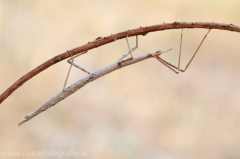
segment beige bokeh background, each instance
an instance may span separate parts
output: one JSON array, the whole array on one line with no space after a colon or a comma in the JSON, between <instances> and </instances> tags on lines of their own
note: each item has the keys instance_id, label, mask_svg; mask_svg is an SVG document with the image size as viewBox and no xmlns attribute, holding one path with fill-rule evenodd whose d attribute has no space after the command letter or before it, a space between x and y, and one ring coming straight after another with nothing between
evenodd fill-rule
<instances>
[{"instance_id":1,"label":"beige bokeh background","mask_svg":"<svg viewBox=\"0 0 240 159\"><path fill-rule=\"evenodd\" d=\"M239 33L217 30L212 30L188 70L184 73L177 75L156 60L150 59L114 72L91 83L55 106L18 128L17 123L25 116L62 89L69 65L66 61L62 61L41 73L23 85L1 104L0 119L0 151L69 151L73 149L77 151L85 150L89 156L81 158L130 159L197 159L201 158L210 159L236 159L240 157L240 74ZM50 0L0 0L0 93L4 92L8 87L25 74L47 60L61 53L84 44L100 36L105 36L138 27L177 21L196 22L216 22L240 25L239 11L240 0L195 0L168 0L164 1L150 0L124 0L120 1L100 0ZM177 64L181 30L168 30L160 32L150 33L146 36L139 36L139 48L132 54L136 56L161 49L166 50L171 48L174 50L162 56L170 61ZM125 39L88 51L89 53L80 57L76 61L79 65L91 71L95 71L114 62L128 51ZM180 66L184 67L196 49L207 30L203 29L185 29L183 37L183 58ZM68 85L87 75L73 68ZM135 38L129 38L131 48L135 43ZM44 158L55 158L53 157L40 157Z\"/></svg>"}]
</instances>

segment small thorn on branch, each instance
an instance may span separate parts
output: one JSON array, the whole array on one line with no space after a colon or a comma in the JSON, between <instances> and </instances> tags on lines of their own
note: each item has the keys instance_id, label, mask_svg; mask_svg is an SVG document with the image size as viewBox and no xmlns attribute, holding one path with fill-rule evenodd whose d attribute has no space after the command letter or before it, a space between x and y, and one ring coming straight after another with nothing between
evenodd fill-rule
<instances>
[{"instance_id":1,"label":"small thorn on branch","mask_svg":"<svg viewBox=\"0 0 240 159\"><path fill-rule=\"evenodd\" d=\"M103 38L102 37L98 37L94 40L98 40Z\"/></svg>"},{"instance_id":2,"label":"small thorn on branch","mask_svg":"<svg viewBox=\"0 0 240 159\"><path fill-rule=\"evenodd\" d=\"M141 35L145 36L150 32L146 32Z\"/></svg>"}]
</instances>

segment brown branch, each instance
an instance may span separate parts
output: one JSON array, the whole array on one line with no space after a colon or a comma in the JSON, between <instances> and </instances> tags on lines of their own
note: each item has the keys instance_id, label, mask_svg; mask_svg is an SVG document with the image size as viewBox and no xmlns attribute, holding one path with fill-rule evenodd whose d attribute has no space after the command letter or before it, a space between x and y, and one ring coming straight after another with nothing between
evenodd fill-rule
<instances>
[{"instance_id":1,"label":"brown branch","mask_svg":"<svg viewBox=\"0 0 240 159\"><path fill-rule=\"evenodd\" d=\"M145 36L147 33L152 32L171 29L193 28L217 29L223 30L227 30L236 32L240 32L240 27L232 24L227 24L210 22L176 22L172 23L164 23L162 24L138 28L123 32L122 32L101 38L101 37L96 38L95 40L79 47L69 50L73 56L80 53L106 44L124 38L128 35L128 37L139 35L141 35ZM31 71L22 77L6 90L0 97L0 104L18 88L27 81L39 73L51 66L71 56L69 53L65 52L50 59Z\"/></svg>"}]
</instances>

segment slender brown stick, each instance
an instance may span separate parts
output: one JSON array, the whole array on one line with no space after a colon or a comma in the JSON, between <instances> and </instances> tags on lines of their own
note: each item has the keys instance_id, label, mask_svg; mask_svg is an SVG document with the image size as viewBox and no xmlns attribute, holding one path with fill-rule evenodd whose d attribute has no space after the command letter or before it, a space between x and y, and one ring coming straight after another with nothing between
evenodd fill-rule
<instances>
[{"instance_id":1,"label":"slender brown stick","mask_svg":"<svg viewBox=\"0 0 240 159\"><path fill-rule=\"evenodd\" d=\"M209 22L174 22L172 23L165 23L151 26L136 28L137 29L128 30L124 32L122 32L101 38L101 37L96 38L95 40L79 47L69 50L72 54L73 55L101 46L115 41L126 37L128 33L128 37L139 35L143 35L143 36L150 32L152 32L171 29L194 28L216 29L233 31L236 32L240 32L240 27L232 24L228 24ZM30 79L39 73L51 66L71 56L68 52L65 52L52 58L42 64L28 73L22 77L6 90L0 97L0 104L10 95L23 84Z\"/></svg>"}]
</instances>

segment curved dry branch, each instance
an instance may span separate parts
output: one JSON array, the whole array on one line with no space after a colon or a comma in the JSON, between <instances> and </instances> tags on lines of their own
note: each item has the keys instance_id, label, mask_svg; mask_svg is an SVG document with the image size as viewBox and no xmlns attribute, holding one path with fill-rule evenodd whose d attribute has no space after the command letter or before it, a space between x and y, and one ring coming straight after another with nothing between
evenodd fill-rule
<instances>
[{"instance_id":1,"label":"curved dry branch","mask_svg":"<svg viewBox=\"0 0 240 159\"><path fill-rule=\"evenodd\" d=\"M79 47L69 50L73 56L80 53L106 44L124 38L128 35L128 37L139 35L141 35L145 36L147 33L152 32L171 29L192 28L197 28L214 29L227 30L236 32L240 32L240 27L232 24L228 24L209 22L175 22L171 23L165 23L157 25L142 27L115 34L111 34L110 36L96 38L95 40ZM68 52L65 52L50 59L31 71L22 77L6 90L0 97L0 104L10 95L18 88L28 80L44 70L53 65L71 56Z\"/></svg>"},{"instance_id":2,"label":"curved dry branch","mask_svg":"<svg viewBox=\"0 0 240 159\"><path fill-rule=\"evenodd\" d=\"M155 52L146 54L136 57L132 59L128 59L124 61L123 62L122 60L120 65L116 63L113 64L103 68L93 73L94 76L87 76L81 79L68 87L64 90L60 92L51 98L36 109L31 113L26 116L25 117L18 125L20 125L28 121L37 115L44 111L53 106L78 90L87 84L105 75L123 67L136 63L149 58L151 57L158 56L161 52L162 51L157 51Z\"/></svg>"}]
</instances>

